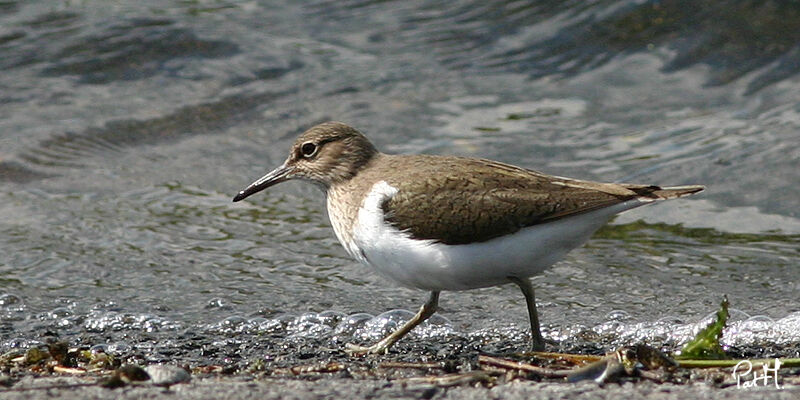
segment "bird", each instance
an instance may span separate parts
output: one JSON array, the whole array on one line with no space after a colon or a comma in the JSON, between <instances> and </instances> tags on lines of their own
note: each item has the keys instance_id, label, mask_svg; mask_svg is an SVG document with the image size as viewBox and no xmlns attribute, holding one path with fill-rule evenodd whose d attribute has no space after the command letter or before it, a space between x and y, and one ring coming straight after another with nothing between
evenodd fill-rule
<instances>
[{"instance_id":1,"label":"bird","mask_svg":"<svg viewBox=\"0 0 800 400\"><path fill-rule=\"evenodd\" d=\"M328 214L334 233L349 255L399 285L429 292L428 298L413 317L383 339L370 346L347 344L345 351L357 355L385 353L405 335L436 312L441 291L457 291L512 284L521 290L526 302L531 332L530 349L541 352L546 346L541 332L534 291L530 278L542 272L588 240L591 235L617 213L662 200L678 198L705 190L703 185L663 187L652 185L595 182L555 176L493 160L443 155L393 155L380 152L362 132L344 123L332 121L314 125L296 138L284 162L236 194L232 201L237 202L279 183L294 179L314 183L325 192Z\"/></svg>"}]
</instances>

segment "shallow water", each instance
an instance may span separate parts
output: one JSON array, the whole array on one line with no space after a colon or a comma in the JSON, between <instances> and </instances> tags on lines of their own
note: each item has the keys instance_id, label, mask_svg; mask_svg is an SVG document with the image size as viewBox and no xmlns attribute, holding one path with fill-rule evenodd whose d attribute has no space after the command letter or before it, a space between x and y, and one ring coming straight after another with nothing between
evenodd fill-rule
<instances>
[{"instance_id":1,"label":"shallow water","mask_svg":"<svg viewBox=\"0 0 800 400\"><path fill-rule=\"evenodd\" d=\"M311 339L332 347L347 341L372 341L421 304L427 294L393 286L351 260L336 241L325 216L323 195L314 188L291 182L233 205L231 195L282 161L295 135L316 123L335 118L360 128L385 152L455 154L496 159L560 175L589 179L670 184L706 184L707 191L692 198L641 208L623 215L534 281L544 331L565 349L593 347L600 351L626 342L649 341L675 349L727 294L735 311L724 342L748 353L795 355L799 339L800 188L797 169L800 162L799 7L716 2L712 7L679 1L645 2L464 2L448 5L393 1L236 2L208 1L141 2L135 7L106 2L6 1L0 8L0 351L31 346L56 336L75 344L104 344L106 351L198 363L259 356L264 347ZM524 299L514 286L442 294L440 317L409 342L463 340L488 349L523 349L527 339Z\"/></svg>"}]
</instances>

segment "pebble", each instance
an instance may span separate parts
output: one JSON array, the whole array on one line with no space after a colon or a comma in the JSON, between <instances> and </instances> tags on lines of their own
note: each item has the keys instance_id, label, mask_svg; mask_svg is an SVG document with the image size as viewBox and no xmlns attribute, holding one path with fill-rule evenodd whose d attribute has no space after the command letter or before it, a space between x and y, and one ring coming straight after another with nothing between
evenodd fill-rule
<instances>
[{"instance_id":1,"label":"pebble","mask_svg":"<svg viewBox=\"0 0 800 400\"><path fill-rule=\"evenodd\" d=\"M150 365L145 368L145 370L150 377L153 385L169 385L188 382L192 379L190 375L186 370L177 366L167 365Z\"/></svg>"}]
</instances>

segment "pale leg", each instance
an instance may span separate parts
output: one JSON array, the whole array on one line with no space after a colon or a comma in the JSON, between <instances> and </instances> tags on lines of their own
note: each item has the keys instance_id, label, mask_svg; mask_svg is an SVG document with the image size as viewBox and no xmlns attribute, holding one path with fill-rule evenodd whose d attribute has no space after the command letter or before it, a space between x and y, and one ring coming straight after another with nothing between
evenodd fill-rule
<instances>
[{"instance_id":1,"label":"pale leg","mask_svg":"<svg viewBox=\"0 0 800 400\"><path fill-rule=\"evenodd\" d=\"M540 326L538 318L538 313L536 307L534 295L534 291L529 279L525 278L509 277L509 280L517 285L521 289L526 300L529 317L531 328L531 351L543 351L545 347L545 343L540 331Z\"/></svg>"},{"instance_id":2,"label":"pale leg","mask_svg":"<svg viewBox=\"0 0 800 400\"><path fill-rule=\"evenodd\" d=\"M366 347L350 344L346 345L346 352L356 355L367 354L373 354L388 353L388 349L414 328L434 314L438 306L439 291L433 291L425 304L423 304L417 314L398 329L374 345Z\"/></svg>"}]
</instances>

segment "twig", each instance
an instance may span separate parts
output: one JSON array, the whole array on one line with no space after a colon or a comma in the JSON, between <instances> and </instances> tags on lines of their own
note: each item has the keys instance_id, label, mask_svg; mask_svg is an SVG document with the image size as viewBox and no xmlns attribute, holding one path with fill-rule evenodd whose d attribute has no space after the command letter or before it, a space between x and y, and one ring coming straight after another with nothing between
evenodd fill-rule
<instances>
[{"instance_id":1,"label":"twig","mask_svg":"<svg viewBox=\"0 0 800 400\"><path fill-rule=\"evenodd\" d=\"M556 370L540 367L525 363L492 357L483 355L479 355L478 362L480 364L484 364L492 366L518 370L536 374L548 378L564 378L569 375L570 371L566 370Z\"/></svg>"},{"instance_id":2,"label":"twig","mask_svg":"<svg viewBox=\"0 0 800 400\"><path fill-rule=\"evenodd\" d=\"M602 356L566 353L548 352L528 352L524 353L519 353L520 356L527 357L534 357L542 359L564 360L572 362L576 364L581 363L588 363L598 361L604 357Z\"/></svg>"},{"instance_id":3,"label":"twig","mask_svg":"<svg viewBox=\"0 0 800 400\"><path fill-rule=\"evenodd\" d=\"M340 371L346 368L345 367L344 364L336 362L330 362L326 364L316 365L312 365L296 366L289 368L290 372L296 375L308 373L327 373Z\"/></svg>"},{"instance_id":4,"label":"twig","mask_svg":"<svg viewBox=\"0 0 800 400\"><path fill-rule=\"evenodd\" d=\"M378 365L379 368L397 368L420 369L441 369L445 367L442 363L430 362L409 362L387 361L388 362L383 362Z\"/></svg>"},{"instance_id":5,"label":"twig","mask_svg":"<svg viewBox=\"0 0 800 400\"><path fill-rule=\"evenodd\" d=\"M84 369L80 368L76 368L66 367L57 365L53 367L53 371L55 372L62 373L66 373L76 375L82 375L87 373L88 372Z\"/></svg>"}]
</instances>

